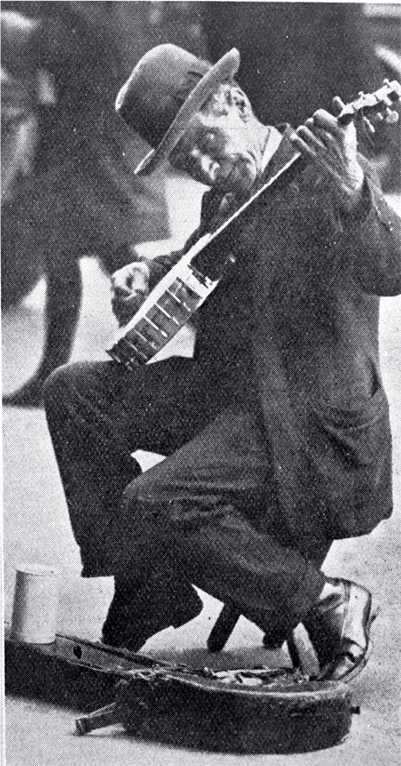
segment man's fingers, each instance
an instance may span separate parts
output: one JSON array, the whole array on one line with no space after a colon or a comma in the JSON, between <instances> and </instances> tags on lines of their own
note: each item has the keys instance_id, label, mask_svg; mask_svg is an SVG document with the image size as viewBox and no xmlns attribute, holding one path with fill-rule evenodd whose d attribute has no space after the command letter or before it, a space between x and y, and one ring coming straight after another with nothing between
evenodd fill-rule
<instances>
[{"instance_id":1,"label":"man's fingers","mask_svg":"<svg viewBox=\"0 0 401 766\"><path fill-rule=\"evenodd\" d=\"M345 106L345 104L340 97L337 96L333 98L332 105L333 113L337 118Z\"/></svg>"},{"instance_id":2,"label":"man's fingers","mask_svg":"<svg viewBox=\"0 0 401 766\"><path fill-rule=\"evenodd\" d=\"M327 146L331 146L335 140L335 138L332 133L324 127L319 125L312 118L305 121L305 126L299 126L302 128L307 128L308 132L301 131L303 135L302 136L306 141L310 140L310 141L314 142L314 140L321 145Z\"/></svg>"},{"instance_id":3,"label":"man's fingers","mask_svg":"<svg viewBox=\"0 0 401 766\"><path fill-rule=\"evenodd\" d=\"M149 270L147 265L139 262L127 265L116 272L112 275L112 287L114 292L123 296L129 295L136 289L141 290L145 290L147 286L149 274Z\"/></svg>"},{"instance_id":4,"label":"man's fingers","mask_svg":"<svg viewBox=\"0 0 401 766\"><path fill-rule=\"evenodd\" d=\"M301 136L298 132L300 130L298 127L297 132L295 132L290 136L290 140L299 151L304 155L314 158L315 156L315 152L311 150L307 143L303 140Z\"/></svg>"},{"instance_id":5,"label":"man's fingers","mask_svg":"<svg viewBox=\"0 0 401 766\"><path fill-rule=\"evenodd\" d=\"M129 309L135 308L140 306L143 302L145 298L145 291L140 290L136 290L136 291L123 299L124 305Z\"/></svg>"},{"instance_id":6,"label":"man's fingers","mask_svg":"<svg viewBox=\"0 0 401 766\"><path fill-rule=\"evenodd\" d=\"M131 316L136 311L143 302L146 296L144 291L136 291L126 296L115 294L112 299L112 303L113 309L120 309L125 312L131 313Z\"/></svg>"},{"instance_id":7,"label":"man's fingers","mask_svg":"<svg viewBox=\"0 0 401 766\"><path fill-rule=\"evenodd\" d=\"M125 295L131 293L132 276L131 272L124 268L120 270L113 275L111 280L112 284L113 291L117 294Z\"/></svg>"},{"instance_id":8,"label":"man's fingers","mask_svg":"<svg viewBox=\"0 0 401 766\"><path fill-rule=\"evenodd\" d=\"M113 283L112 288L113 286L113 294L122 299L129 297L132 293L131 288L126 284Z\"/></svg>"},{"instance_id":9,"label":"man's fingers","mask_svg":"<svg viewBox=\"0 0 401 766\"><path fill-rule=\"evenodd\" d=\"M318 164L323 171L332 178L336 178L341 187L343 187L343 181L337 169L333 164L333 152L305 126L301 126L297 130L291 137L292 142L301 153L312 161Z\"/></svg>"},{"instance_id":10,"label":"man's fingers","mask_svg":"<svg viewBox=\"0 0 401 766\"><path fill-rule=\"evenodd\" d=\"M301 140L301 143L295 144L302 150L306 150L310 153L314 154L318 151L325 148L325 144L321 138L317 136L314 132L305 125L298 128L296 132L296 136Z\"/></svg>"},{"instance_id":11,"label":"man's fingers","mask_svg":"<svg viewBox=\"0 0 401 766\"><path fill-rule=\"evenodd\" d=\"M341 128L338 123L337 118L333 115L324 110L317 110L314 114L312 119L315 127L321 128L329 132L334 136L339 136L341 132ZM309 124L307 120L305 124Z\"/></svg>"}]
</instances>

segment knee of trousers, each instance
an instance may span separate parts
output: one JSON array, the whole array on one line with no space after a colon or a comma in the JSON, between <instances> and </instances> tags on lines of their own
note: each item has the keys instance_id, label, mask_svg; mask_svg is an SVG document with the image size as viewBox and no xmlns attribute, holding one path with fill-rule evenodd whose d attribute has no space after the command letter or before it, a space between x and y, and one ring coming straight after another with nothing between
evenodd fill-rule
<instances>
[{"instance_id":1,"label":"knee of trousers","mask_svg":"<svg viewBox=\"0 0 401 766\"><path fill-rule=\"evenodd\" d=\"M155 538L169 536L172 532L172 526L170 501L167 497L160 494L158 483L153 481L145 472L137 477L125 488L122 498L120 521L138 537L151 535Z\"/></svg>"},{"instance_id":2,"label":"knee of trousers","mask_svg":"<svg viewBox=\"0 0 401 766\"><path fill-rule=\"evenodd\" d=\"M65 402L71 403L74 398L79 391L84 391L88 384L84 370L84 365L78 363L64 365L53 371L45 381L43 389L43 397L45 410L47 413L54 410L59 412Z\"/></svg>"},{"instance_id":3,"label":"knee of trousers","mask_svg":"<svg viewBox=\"0 0 401 766\"><path fill-rule=\"evenodd\" d=\"M158 485L150 476L151 472L145 471L133 480L125 489L123 495L123 502L126 508L134 508L140 505L145 510L152 514L152 510L163 504L158 497Z\"/></svg>"}]
</instances>

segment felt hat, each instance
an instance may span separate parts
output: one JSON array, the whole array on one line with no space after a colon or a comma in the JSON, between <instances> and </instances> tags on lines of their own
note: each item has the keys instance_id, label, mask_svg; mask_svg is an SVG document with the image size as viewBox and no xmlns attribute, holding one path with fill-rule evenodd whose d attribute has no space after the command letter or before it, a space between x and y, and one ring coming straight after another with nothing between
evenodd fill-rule
<instances>
[{"instance_id":1,"label":"felt hat","mask_svg":"<svg viewBox=\"0 0 401 766\"><path fill-rule=\"evenodd\" d=\"M144 175L153 172L159 164L166 160L184 133L191 119L221 83L232 80L238 70L240 62L239 52L234 48L227 53L213 66L179 47L171 44L163 44L150 50L140 59L128 80L119 91L116 101L116 111L132 129L138 133L152 148L135 170L136 175Z\"/></svg>"}]
</instances>

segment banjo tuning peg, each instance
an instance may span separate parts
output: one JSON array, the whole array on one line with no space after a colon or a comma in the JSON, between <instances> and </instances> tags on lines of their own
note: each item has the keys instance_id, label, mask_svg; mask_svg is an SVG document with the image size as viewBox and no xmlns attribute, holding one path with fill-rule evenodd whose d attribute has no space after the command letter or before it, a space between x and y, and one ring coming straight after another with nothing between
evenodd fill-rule
<instances>
[{"instance_id":1,"label":"banjo tuning peg","mask_svg":"<svg viewBox=\"0 0 401 766\"><path fill-rule=\"evenodd\" d=\"M385 122L389 124L394 124L398 122L399 116L397 112L393 110L387 110L387 113L385 118Z\"/></svg>"}]
</instances>

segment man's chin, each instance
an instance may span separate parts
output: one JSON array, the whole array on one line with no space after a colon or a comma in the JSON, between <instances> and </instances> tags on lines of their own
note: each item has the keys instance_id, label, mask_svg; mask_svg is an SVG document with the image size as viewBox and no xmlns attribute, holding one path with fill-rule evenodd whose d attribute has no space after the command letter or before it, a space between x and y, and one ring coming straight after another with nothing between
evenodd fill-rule
<instances>
[{"instance_id":1,"label":"man's chin","mask_svg":"<svg viewBox=\"0 0 401 766\"><path fill-rule=\"evenodd\" d=\"M222 188L226 193L230 192L236 195L242 195L248 193L252 188L256 180L256 173L252 167L247 163L241 164L240 166L236 165L232 171L222 184Z\"/></svg>"},{"instance_id":2,"label":"man's chin","mask_svg":"<svg viewBox=\"0 0 401 766\"><path fill-rule=\"evenodd\" d=\"M243 195L249 192L252 188L256 178L246 175L236 176L230 175L230 177L223 181L219 186L220 190L225 193L231 193L235 195Z\"/></svg>"}]
</instances>

